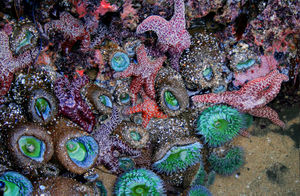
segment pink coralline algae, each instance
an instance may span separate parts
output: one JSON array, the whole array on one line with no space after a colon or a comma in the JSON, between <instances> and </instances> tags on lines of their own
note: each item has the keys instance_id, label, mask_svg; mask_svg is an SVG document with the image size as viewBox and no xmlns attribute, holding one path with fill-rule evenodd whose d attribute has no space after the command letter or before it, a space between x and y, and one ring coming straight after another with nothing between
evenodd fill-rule
<instances>
[{"instance_id":1,"label":"pink coralline algae","mask_svg":"<svg viewBox=\"0 0 300 196\"><path fill-rule=\"evenodd\" d=\"M70 13L66 12L63 12L60 16L60 20L54 20L45 24L44 26L45 32L49 33L51 31L58 31L62 33L66 40L67 40L72 43L74 43L78 40L82 40L82 50L86 52L89 48L90 44L90 36L89 32L87 32L84 26L81 22L81 21L73 17Z\"/></svg>"},{"instance_id":2,"label":"pink coralline algae","mask_svg":"<svg viewBox=\"0 0 300 196\"><path fill-rule=\"evenodd\" d=\"M128 28L132 30L136 29L137 25L137 24L139 21L139 17L137 11L137 10L132 7L132 1L130 0L128 1L126 1L123 6L123 12L121 14L121 18L123 22L123 25Z\"/></svg>"},{"instance_id":3,"label":"pink coralline algae","mask_svg":"<svg viewBox=\"0 0 300 196\"><path fill-rule=\"evenodd\" d=\"M273 0L275 1L270 1L264 10L255 19L250 22L245 31L245 37L250 41L254 40L255 44L262 47L266 50L271 47L272 48L276 43L280 43L285 45L287 44L286 39L288 34L293 33L299 34L299 13L298 15L299 6L297 1L287 1Z\"/></svg>"},{"instance_id":4,"label":"pink coralline algae","mask_svg":"<svg viewBox=\"0 0 300 196\"><path fill-rule=\"evenodd\" d=\"M256 78L261 77L266 75L271 71L277 68L278 63L274 57L270 55L265 55L260 57L261 61L261 63L260 65L256 65L250 68L244 72L237 72L234 74L235 78L234 82L232 83L236 86L243 85L246 81L250 81Z\"/></svg>"},{"instance_id":5,"label":"pink coralline algae","mask_svg":"<svg viewBox=\"0 0 300 196\"><path fill-rule=\"evenodd\" d=\"M80 92L81 88L88 83L88 78L85 76L81 77L78 77L71 81L65 77L62 77L56 80L54 90L57 97L59 101L59 113L67 117L71 120L79 125L86 131L90 134L92 132L95 124L95 118L91 110L81 97Z\"/></svg>"},{"instance_id":6,"label":"pink coralline algae","mask_svg":"<svg viewBox=\"0 0 300 196\"><path fill-rule=\"evenodd\" d=\"M71 1L75 7L76 8L76 12L79 14L79 18L85 17L84 16L88 13L89 13L93 16L98 20L99 18L99 14L102 16L106 14L108 12L114 12L117 10L117 6L116 5L112 5L105 0L101 0L101 2L99 2L99 6L97 7L96 7L93 5L92 5L85 0L74 0L76 1ZM90 12L88 12L87 7L92 7L94 6L94 10Z\"/></svg>"},{"instance_id":7,"label":"pink coralline algae","mask_svg":"<svg viewBox=\"0 0 300 196\"><path fill-rule=\"evenodd\" d=\"M186 29L185 11L184 2L183 0L174 0L175 6L174 10L174 14L170 21L168 21L163 18L159 16L154 15L147 18L138 26L136 32L139 34L149 31L153 31L157 34L159 43L162 51L164 52L169 51L171 58L171 64L173 68L179 71L179 60L182 53L185 49L189 48L191 43L191 39L190 35Z\"/></svg>"},{"instance_id":8,"label":"pink coralline algae","mask_svg":"<svg viewBox=\"0 0 300 196\"><path fill-rule=\"evenodd\" d=\"M288 76L281 74L278 70L274 70L263 77L257 78L244 85L240 90L231 92L227 91L222 93L217 94L213 93L195 96L191 99L195 102L208 103L214 103L216 104L221 103L225 103L234 107L243 112L246 112L254 116L266 118L270 119L273 123L281 127L285 126L284 122L281 121L276 111L265 105L273 100L280 91L281 83L288 80Z\"/></svg>"},{"instance_id":9,"label":"pink coralline algae","mask_svg":"<svg viewBox=\"0 0 300 196\"><path fill-rule=\"evenodd\" d=\"M13 79L13 74L18 71L28 66L33 62L35 57L36 57L38 50L29 51L29 50L15 57L13 55L9 45L9 37L3 30L1 31L0 32L0 46L1 44L0 51L0 104L4 102L4 101L1 96L5 96L9 90L11 83Z\"/></svg>"},{"instance_id":10,"label":"pink coralline algae","mask_svg":"<svg viewBox=\"0 0 300 196\"><path fill-rule=\"evenodd\" d=\"M130 86L131 91L133 95L132 102L135 103L137 98L137 95L140 91L142 87L143 86L146 93L151 99L155 99L155 87L154 89L155 78L158 72L162 66L164 61L166 60L166 56L157 58L159 59L154 60L150 60L145 49L145 45L141 45L136 48L137 58L138 64L132 63L125 71L116 73L114 75L115 78L124 78L128 77L133 76L133 79Z\"/></svg>"},{"instance_id":11,"label":"pink coralline algae","mask_svg":"<svg viewBox=\"0 0 300 196\"><path fill-rule=\"evenodd\" d=\"M191 19L204 17L205 16L211 12L215 12L220 8L222 7L223 3L223 1L221 0L207 1L189 0L187 2L187 7L188 13L191 12L191 13L187 15L192 18Z\"/></svg>"},{"instance_id":12,"label":"pink coralline algae","mask_svg":"<svg viewBox=\"0 0 300 196\"><path fill-rule=\"evenodd\" d=\"M214 20L223 24L229 23L234 21L238 16L241 12L243 6L245 5L246 1L244 0L240 0L238 1L235 0L231 1L226 1L226 4L222 7L223 13L220 15L216 15L214 18Z\"/></svg>"},{"instance_id":13,"label":"pink coralline algae","mask_svg":"<svg viewBox=\"0 0 300 196\"><path fill-rule=\"evenodd\" d=\"M102 164L110 170L111 172L116 173L120 173L121 171L119 168L119 155L123 154L131 156L136 156L140 155L140 152L131 148L121 140L115 137L111 136L112 133L116 128L122 121L119 115L119 111L118 111L117 107L113 107L112 112L111 119L107 122L96 129L93 135L99 146L99 153L98 157L97 162L98 165Z\"/></svg>"},{"instance_id":14,"label":"pink coralline algae","mask_svg":"<svg viewBox=\"0 0 300 196\"><path fill-rule=\"evenodd\" d=\"M140 112L142 112L143 123L142 124L143 127L146 128L151 119L154 117L163 119L169 117L160 111L159 112L159 108L156 102L157 101L155 101L151 99L142 91L143 99L143 103L141 103L135 106L125 109L124 114L128 115Z\"/></svg>"}]
</instances>

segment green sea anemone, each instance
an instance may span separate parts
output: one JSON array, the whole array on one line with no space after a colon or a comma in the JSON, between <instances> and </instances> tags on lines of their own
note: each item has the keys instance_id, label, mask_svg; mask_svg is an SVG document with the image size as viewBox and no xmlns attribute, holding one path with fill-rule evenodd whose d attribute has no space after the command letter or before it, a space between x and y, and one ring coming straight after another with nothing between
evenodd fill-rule
<instances>
[{"instance_id":1,"label":"green sea anemone","mask_svg":"<svg viewBox=\"0 0 300 196\"><path fill-rule=\"evenodd\" d=\"M133 147L138 149L146 147L149 142L150 136L148 131L141 126L134 123L128 122L124 122L119 126L117 130L120 130L120 134L125 141Z\"/></svg>"},{"instance_id":2,"label":"green sea anemone","mask_svg":"<svg viewBox=\"0 0 300 196\"><path fill-rule=\"evenodd\" d=\"M35 137L31 136L21 136L19 140L18 139L19 148L23 154L31 159L36 160L34 161L42 162L44 158L45 148L45 143Z\"/></svg>"},{"instance_id":3,"label":"green sea anemone","mask_svg":"<svg viewBox=\"0 0 300 196\"><path fill-rule=\"evenodd\" d=\"M253 116L249 115L251 114L244 113L242 114L243 120L243 128L246 129L248 128L252 125L253 121Z\"/></svg>"},{"instance_id":4,"label":"green sea anemone","mask_svg":"<svg viewBox=\"0 0 300 196\"><path fill-rule=\"evenodd\" d=\"M134 169L135 165L134 161L130 158L126 157L121 157L123 158L119 158L118 162L119 164L119 168L123 171L128 171Z\"/></svg>"},{"instance_id":5,"label":"green sea anemone","mask_svg":"<svg viewBox=\"0 0 300 196\"><path fill-rule=\"evenodd\" d=\"M191 186L198 185L204 185L207 174L205 170L204 169L203 165L201 164L195 176L194 177L194 178L191 183Z\"/></svg>"},{"instance_id":6,"label":"green sea anemone","mask_svg":"<svg viewBox=\"0 0 300 196\"><path fill-rule=\"evenodd\" d=\"M240 62L236 65L236 69L239 70L247 69L251 67L251 66L255 64L255 60L253 59L248 59L245 61Z\"/></svg>"},{"instance_id":7,"label":"green sea anemone","mask_svg":"<svg viewBox=\"0 0 300 196\"><path fill-rule=\"evenodd\" d=\"M204 69L202 73L204 79L208 81L210 81L213 77L213 71L211 67L207 67L209 68Z\"/></svg>"},{"instance_id":8,"label":"green sea anemone","mask_svg":"<svg viewBox=\"0 0 300 196\"><path fill-rule=\"evenodd\" d=\"M203 135L205 141L209 146L214 147L220 146L233 139L239 132L242 127L243 129L243 118L239 111L235 109L228 106L222 105L216 105L206 109L200 116L198 120L197 129L197 134Z\"/></svg>"},{"instance_id":9,"label":"green sea anemone","mask_svg":"<svg viewBox=\"0 0 300 196\"><path fill-rule=\"evenodd\" d=\"M66 150L69 157L77 166L83 168L88 168L92 166L95 161L97 157L98 153L98 145L94 138L90 136L86 136L82 135L83 136L73 138L69 140L65 143Z\"/></svg>"},{"instance_id":10,"label":"green sea anemone","mask_svg":"<svg viewBox=\"0 0 300 196\"><path fill-rule=\"evenodd\" d=\"M27 123L29 124L22 124L11 130L9 134L9 143L8 148L12 156L14 161L16 162L19 167L28 167L29 164L31 169L38 167L42 164L47 163L51 158L54 152L54 147L52 137L48 134L46 130L39 126L33 124Z\"/></svg>"},{"instance_id":11,"label":"green sea anemone","mask_svg":"<svg viewBox=\"0 0 300 196\"><path fill-rule=\"evenodd\" d=\"M16 172L10 171L11 172L6 172L2 175L0 177L0 181L2 186L4 186L3 190L4 192L3 196L15 196L13 195L27 196L31 195L32 191L33 191L33 187L31 183L27 178L20 174Z\"/></svg>"},{"instance_id":12,"label":"green sea anemone","mask_svg":"<svg viewBox=\"0 0 300 196\"><path fill-rule=\"evenodd\" d=\"M206 172L203 165L201 164L196 174L193 178L192 183L191 181L191 186L201 185L202 186L208 187L214 183L216 172L214 171L213 170L208 173L206 173Z\"/></svg>"},{"instance_id":13,"label":"green sea anemone","mask_svg":"<svg viewBox=\"0 0 300 196\"><path fill-rule=\"evenodd\" d=\"M225 155L222 157L218 156L216 153L212 153L208 158L208 162L209 162L213 170L217 172L216 173L223 175L231 175L243 165L245 161L244 158L244 150L240 147L233 147L225 152Z\"/></svg>"},{"instance_id":14,"label":"green sea anemone","mask_svg":"<svg viewBox=\"0 0 300 196\"><path fill-rule=\"evenodd\" d=\"M188 193L188 196L212 196L212 195L209 190L205 187L200 185L198 185L191 187L191 188Z\"/></svg>"},{"instance_id":15,"label":"green sea anemone","mask_svg":"<svg viewBox=\"0 0 300 196\"><path fill-rule=\"evenodd\" d=\"M201 156L200 152L202 148L202 145L198 142L192 144L181 146L174 146L169 150L167 152L164 156L164 157L157 161L152 165L153 169L159 173L164 173L168 175L170 175L174 173L186 170L187 168L200 162L201 160Z\"/></svg>"},{"instance_id":16,"label":"green sea anemone","mask_svg":"<svg viewBox=\"0 0 300 196\"><path fill-rule=\"evenodd\" d=\"M163 182L160 178L160 177L150 170L145 169L141 168L142 169L136 169L123 173L118 179L115 185L115 195L120 196L128 196L126 195L135 196L145 196L149 195L154 196L160 196L165 195L164 193Z\"/></svg>"},{"instance_id":17,"label":"green sea anemone","mask_svg":"<svg viewBox=\"0 0 300 196\"><path fill-rule=\"evenodd\" d=\"M120 72L125 70L130 64L130 60L127 54L123 52L118 52L120 51L116 52L112 55L112 56L110 60L110 62L112 69L116 71L116 72Z\"/></svg>"},{"instance_id":18,"label":"green sea anemone","mask_svg":"<svg viewBox=\"0 0 300 196\"><path fill-rule=\"evenodd\" d=\"M40 123L45 125L54 120L54 119L58 112L58 108L57 101L54 95L51 93L43 89L36 89L31 92L30 97L28 104L28 112L33 121L36 122Z\"/></svg>"},{"instance_id":19,"label":"green sea anemone","mask_svg":"<svg viewBox=\"0 0 300 196\"><path fill-rule=\"evenodd\" d=\"M103 88L100 87L94 84L92 85L90 85L87 90L87 97L89 101L92 105L93 106L92 108L97 110L99 113L104 114L111 114L112 110L113 103L112 100L112 96L110 92L107 89Z\"/></svg>"}]
</instances>

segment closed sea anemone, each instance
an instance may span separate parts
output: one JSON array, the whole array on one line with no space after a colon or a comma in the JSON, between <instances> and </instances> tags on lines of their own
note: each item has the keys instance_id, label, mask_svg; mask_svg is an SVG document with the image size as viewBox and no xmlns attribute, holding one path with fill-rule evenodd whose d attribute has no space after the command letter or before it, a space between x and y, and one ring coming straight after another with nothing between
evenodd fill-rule
<instances>
[{"instance_id":1,"label":"closed sea anemone","mask_svg":"<svg viewBox=\"0 0 300 196\"><path fill-rule=\"evenodd\" d=\"M0 177L1 186L4 186L3 191L4 189L4 195L16 195L27 196L31 195L32 191L33 191L33 187L31 183L27 178L22 175L18 173L13 171L8 171L10 172L6 172L2 175Z\"/></svg>"},{"instance_id":2,"label":"closed sea anemone","mask_svg":"<svg viewBox=\"0 0 300 196\"><path fill-rule=\"evenodd\" d=\"M197 134L203 135L207 144L212 147L216 147L220 146L233 139L239 132L244 125L242 116L239 111L235 109L228 106L222 105L216 105L211 107L210 107L203 111L198 120L197 125Z\"/></svg>"},{"instance_id":3,"label":"closed sea anemone","mask_svg":"<svg viewBox=\"0 0 300 196\"><path fill-rule=\"evenodd\" d=\"M117 84L115 90L113 94L114 98L114 101L118 104L123 106L124 105L130 105L131 101L131 100L133 96L132 92L130 90L130 80L128 79L124 79L120 80L117 80Z\"/></svg>"},{"instance_id":4,"label":"closed sea anemone","mask_svg":"<svg viewBox=\"0 0 300 196\"><path fill-rule=\"evenodd\" d=\"M201 155L200 153L202 146L199 142L195 142L197 143L194 143L182 146L173 146L161 159L157 161L152 165L153 169L159 173L164 173L168 175L186 170L187 168L200 162L201 160Z\"/></svg>"},{"instance_id":5,"label":"closed sea anemone","mask_svg":"<svg viewBox=\"0 0 300 196\"><path fill-rule=\"evenodd\" d=\"M245 162L244 157L244 150L240 147L233 147L223 153L223 156L218 154L214 152L208 157L208 161L210 164L213 170L217 172L216 173L227 176L232 174L241 167L244 163Z\"/></svg>"},{"instance_id":6,"label":"closed sea anemone","mask_svg":"<svg viewBox=\"0 0 300 196\"><path fill-rule=\"evenodd\" d=\"M141 168L142 169L135 169L124 173L118 178L114 188L115 190L115 195L119 196L128 195L134 196L151 195L165 195L164 193L163 182L160 178L160 177L150 170L145 169Z\"/></svg>"},{"instance_id":7,"label":"closed sea anemone","mask_svg":"<svg viewBox=\"0 0 300 196\"><path fill-rule=\"evenodd\" d=\"M128 122L124 122L119 125L116 130L127 143L134 148L142 148L146 147L149 142L150 136L149 137L149 132L141 126L134 123Z\"/></svg>"},{"instance_id":8,"label":"closed sea anemone","mask_svg":"<svg viewBox=\"0 0 300 196\"><path fill-rule=\"evenodd\" d=\"M130 158L126 157L123 157L118 160L119 166L119 168L123 171L128 171L134 168L135 166L135 165L134 161Z\"/></svg>"}]
</instances>

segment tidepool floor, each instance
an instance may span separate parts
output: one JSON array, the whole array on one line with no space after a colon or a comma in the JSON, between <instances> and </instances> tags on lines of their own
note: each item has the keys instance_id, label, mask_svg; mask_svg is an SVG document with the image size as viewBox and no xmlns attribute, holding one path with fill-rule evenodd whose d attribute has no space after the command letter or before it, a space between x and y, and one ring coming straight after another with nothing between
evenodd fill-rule
<instances>
[{"instance_id":1,"label":"tidepool floor","mask_svg":"<svg viewBox=\"0 0 300 196\"><path fill-rule=\"evenodd\" d=\"M211 191L214 196L266 196L272 195L273 196L295 196L300 195L300 152L299 148L300 138L300 103L288 107L277 105L275 109L279 112L279 116L286 122L286 128L283 130L263 119L256 119L250 128L251 138L241 137L237 137L232 143L238 146L242 146L245 150L246 163L235 175L228 177L217 176L215 182L210 188Z\"/></svg>"}]
</instances>

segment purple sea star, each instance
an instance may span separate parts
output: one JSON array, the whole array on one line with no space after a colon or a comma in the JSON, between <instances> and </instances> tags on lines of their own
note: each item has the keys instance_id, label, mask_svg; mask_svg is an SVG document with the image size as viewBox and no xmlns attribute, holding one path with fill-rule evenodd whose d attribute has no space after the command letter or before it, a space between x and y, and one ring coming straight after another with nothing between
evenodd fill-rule
<instances>
[{"instance_id":1,"label":"purple sea star","mask_svg":"<svg viewBox=\"0 0 300 196\"><path fill-rule=\"evenodd\" d=\"M97 163L97 165L102 164L109 169L110 169L111 172L116 173L120 173L121 171L119 168L119 164L118 160L120 153L125 154L131 156L136 156L140 155L140 152L131 148L126 144L122 141L118 139L115 137L111 136L112 131L122 122L121 118L120 118L118 109L114 106L112 110L111 120L102 125L92 133L99 146L99 153Z\"/></svg>"},{"instance_id":2,"label":"purple sea star","mask_svg":"<svg viewBox=\"0 0 300 196\"><path fill-rule=\"evenodd\" d=\"M134 76L133 80L132 80L130 88L133 95L132 102L135 103L136 101L138 92L140 91L142 86L144 86L144 89L146 93L151 99L155 99L155 90L154 86L155 78L160 68L162 67L163 63L166 59L166 56L157 58L159 59L154 60L150 60L146 53L145 46L143 45L139 45L136 50L138 63L139 64L132 63L125 71L116 73L115 72L114 77L118 77L125 78L130 76Z\"/></svg>"},{"instance_id":3,"label":"purple sea star","mask_svg":"<svg viewBox=\"0 0 300 196\"><path fill-rule=\"evenodd\" d=\"M159 16L153 15L155 16L150 16L143 21L137 28L136 32L139 34L143 33L147 31L153 31L157 34L159 43L162 51L164 52L169 51L171 58L171 64L173 68L179 71L179 59L183 51L184 50L190 47L191 41L190 35L186 29L185 13L184 0L174 0L175 7L174 10L174 14L170 21L168 21L163 18Z\"/></svg>"},{"instance_id":4,"label":"purple sea star","mask_svg":"<svg viewBox=\"0 0 300 196\"><path fill-rule=\"evenodd\" d=\"M278 70L274 70L263 77L257 78L249 82L243 86L240 90L231 92L227 91L222 93L217 94L213 93L201 95L197 95L191 98L194 102L209 103L225 103L234 107L238 109L243 112L246 112L254 116L266 118L270 119L273 123L281 127L285 126L284 122L281 121L276 111L265 105L274 99L279 92L281 87L281 82L289 80L288 76L281 74Z\"/></svg>"},{"instance_id":5,"label":"purple sea star","mask_svg":"<svg viewBox=\"0 0 300 196\"><path fill-rule=\"evenodd\" d=\"M81 77L78 77L71 82L65 77L62 77L56 80L54 90L59 101L59 113L69 118L74 122L81 126L83 129L89 133L91 133L95 124L95 119L92 112L87 104L82 99L80 94L80 90L84 85L88 83L88 78L85 76Z\"/></svg>"},{"instance_id":6,"label":"purple sea star","mask_svg":"<svg viewBox=\"0 0 300 196\"><path fill-rule=\"evenodd\" d=\"M13 55L9 45L9 37L4 30L0 31L0 80L0 104L4 102L2 98L2 96L6 95L9 90L11 83L13 79L13 74L19 70L24 68L32 63L37 53L37 50L29 51L27 51L15 57Z\"/></svg>"}]
</instances>

